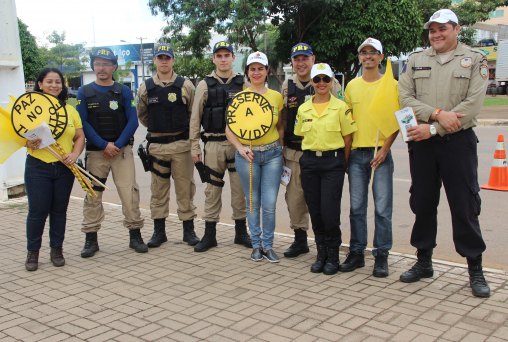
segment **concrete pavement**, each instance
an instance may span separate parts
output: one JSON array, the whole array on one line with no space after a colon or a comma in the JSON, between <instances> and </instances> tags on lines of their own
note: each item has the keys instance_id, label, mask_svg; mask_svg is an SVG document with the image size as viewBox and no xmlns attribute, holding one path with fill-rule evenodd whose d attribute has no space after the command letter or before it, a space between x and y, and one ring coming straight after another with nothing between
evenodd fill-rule
<instances>
[{"instance_id":1,"label":"concrete pavement","mask_svg":"<svg viewBox=\"0 0 508 342\"><path fill-rule=\"evenodd\" d=\"M296 259L282 259L280 264L256 263L249 260L250 250L232 243L234 232L233 226L218 224L218 247L204 253L194 253L191 247L182 242L181 224L174 215L167 219L169 243L140 255L128 248L128 232L122 225L121 207L106 204L106 220L99 234L100 251L91 259L82 259L79 255L85 236L80 231L82 200L72 197L68 213L68 223L64 251L67 263L63 268L54 268L49 261L48 230L46 226L38 272L27 272L24 268L26 253L25 223L27 210L26 197L0 203L3 232L0 254L0 341L310 341L508 341L508 273L492 270L485 272L493 293L489 299L473 298L468 283L467 269L462 265L446 263L435 260L435 277L413 284L398 282L399 274L413 264L414 256L394 254L389 257L391 275L381 280L371 276L373 260L369 254L364 268L351 273L340 273L334 276L316 275L308 272L315 255L314 244L311 253ZM280 256L290 241L288 237L277 235L274 247ZM148 210L142 210L146 225L142 232L146 242L152 231ZM203 235L204 221L197 220L196 224L199 237ZM341 249L341 261L346 257Z\"/></svg>"}]
</instances>

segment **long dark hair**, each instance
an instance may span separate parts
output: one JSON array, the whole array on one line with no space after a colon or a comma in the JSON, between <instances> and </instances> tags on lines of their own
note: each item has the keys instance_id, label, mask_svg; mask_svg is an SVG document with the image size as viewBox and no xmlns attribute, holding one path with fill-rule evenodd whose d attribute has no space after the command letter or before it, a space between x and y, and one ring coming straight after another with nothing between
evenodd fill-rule
<instances>
[{"instance_id":1,"label":"long dark hair","mask_svg":"<svg viewBox=\"0 0 508 342\"><path fill-rule=\"evenodd\" d=\"M66 85L65 84L65 80L63 75L60 70L59 70L55 68L44 68L39 74L35 83L34 91L41 92L43 92L39 85L39 81L40 82L42 83L45 78L49 73L53 72L58 74L61 80L62 86L62 90L58 96L57 98L61 101L60 102L64 104L66 102L68 95L68 90Z\"/></svg>"}]
</instances>

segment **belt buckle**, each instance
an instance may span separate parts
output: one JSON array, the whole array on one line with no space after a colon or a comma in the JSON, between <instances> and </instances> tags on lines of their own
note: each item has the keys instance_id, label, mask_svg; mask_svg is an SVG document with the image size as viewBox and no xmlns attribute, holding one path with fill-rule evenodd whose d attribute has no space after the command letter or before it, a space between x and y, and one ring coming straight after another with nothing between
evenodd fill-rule
<instances>
[{"instance_id":1,"label":"belt buckle","mask_svg":"<svg viewBox=\"0 0 508 342\"><path fill-rule=\"evenodd\" d=\"M315 153L317 157L322 157L323 154L322 151L316 151Z\"/></svg>"}]
</instances>

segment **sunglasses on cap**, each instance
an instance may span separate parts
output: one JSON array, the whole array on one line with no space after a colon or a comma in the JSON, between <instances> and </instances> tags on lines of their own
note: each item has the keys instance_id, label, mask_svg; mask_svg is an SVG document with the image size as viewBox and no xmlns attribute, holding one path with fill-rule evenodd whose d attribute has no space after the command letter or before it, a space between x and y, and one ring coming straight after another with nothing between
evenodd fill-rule
<instances>
[{"instance_id":1,"label":"sunglasses on cap","mask_svg":"<svg viewBox=\"0 0 508 342\"><path fill-rule=\"evenodd\" d=\"M313 77L312 79L315 84L319 83L321 80L325 83L330 83L331 81L331 77L326 75L322 76L316 75L318 76Z\"/></svg>"}]
</instances>

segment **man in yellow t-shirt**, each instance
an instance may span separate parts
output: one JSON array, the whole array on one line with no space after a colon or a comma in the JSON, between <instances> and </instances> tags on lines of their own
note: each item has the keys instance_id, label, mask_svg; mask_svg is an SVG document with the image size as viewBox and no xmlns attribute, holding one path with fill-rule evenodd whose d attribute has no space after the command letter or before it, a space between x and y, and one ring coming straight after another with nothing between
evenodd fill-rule
<instances>
[{"instance_id":1,"label":"man in yellow t-shirt","mask_svg":"<svg viewBox=\"0 0 508 342\"><path fill-rule=\"evenodd\" d=\"M350 249L347 259L340 267L341 272L349 272L364 266L364 251L367 245L367 219L368 191L372 168L375 168L373 183L373 194L375 209L374 251L375 263L373 273L374 277L385 277L389 275L387 259L392 243L393 174L394 167L390 150L391 146L397 135L398 131L388 137L384 137L369 117L368 109L379 86L382 75L379 71L380 62L384 59L382 44L378 39L368 38L358 47L359 59L362 66L362 76L351 81L347 86L345 92L345 99L352 111L359 130L353 134L352 150L349 162L350 219L351 232ZM376 138L379 133L378 151L375 154L376 144Z\"/></svg>"}]
</instances>

